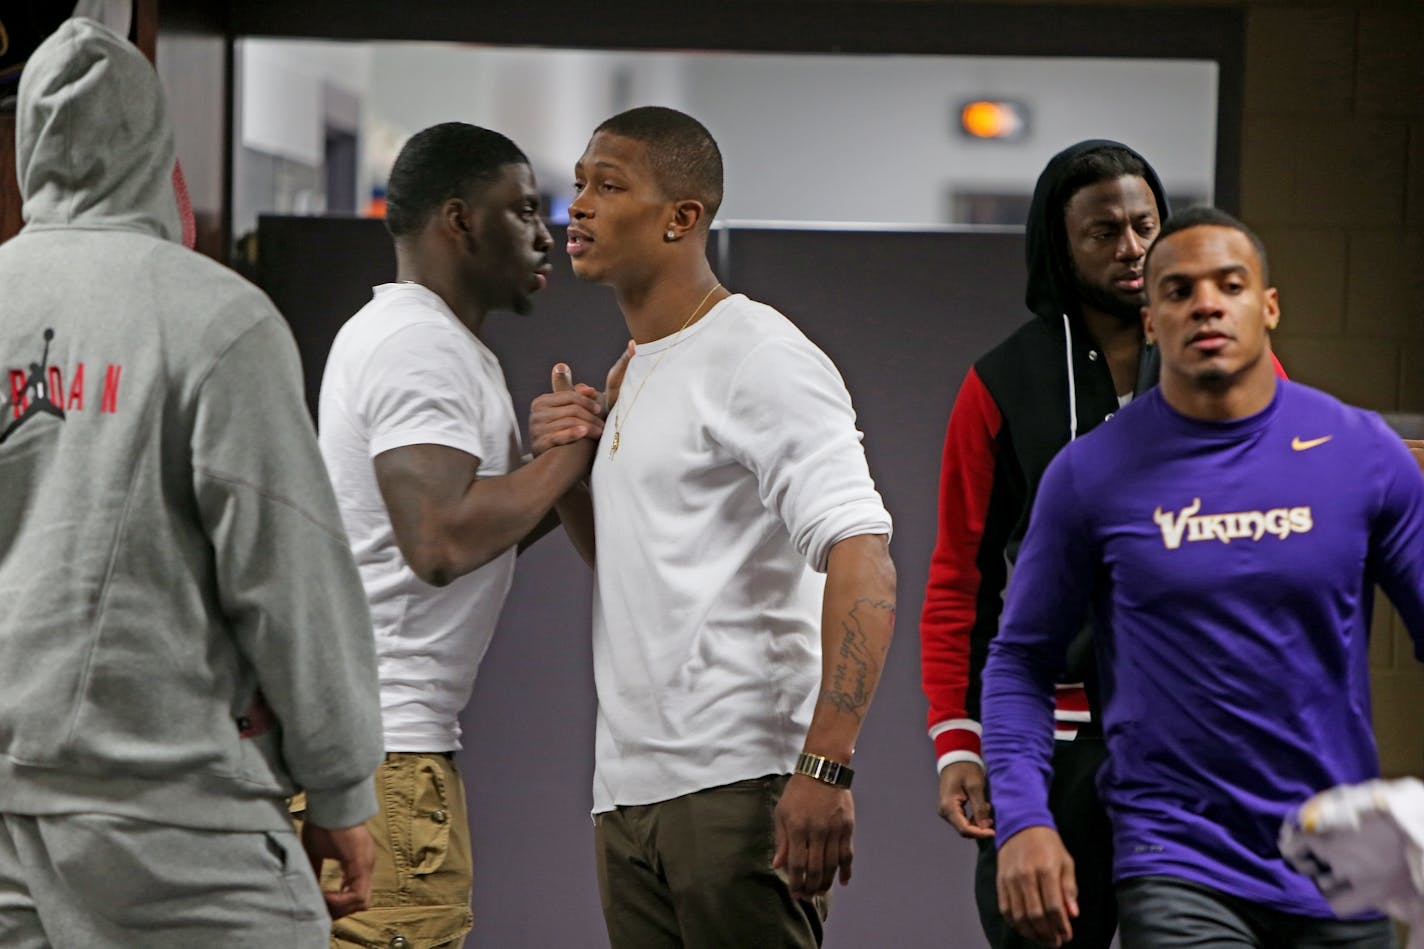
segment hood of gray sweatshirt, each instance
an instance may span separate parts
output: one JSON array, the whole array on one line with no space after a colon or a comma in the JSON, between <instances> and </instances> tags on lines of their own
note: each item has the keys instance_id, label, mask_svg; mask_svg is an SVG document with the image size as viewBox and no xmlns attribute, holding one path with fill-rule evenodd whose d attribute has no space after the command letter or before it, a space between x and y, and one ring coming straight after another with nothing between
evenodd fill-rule
<instances>
[{"instance_id":1,"label":"hood of gray sweatshirt","mask_svg":"<svg viewBox=\"0 0 1424 949\"><path fill-rule=\"evenodd\" d=\"M175 242L181 238L181 225L172 180L175 159L174 140L156 70L129 43L97 23L77 18L66 23L36 51L23 72L16 126L17 177L24 200L23 217L29 227L125 228Z\"/></svg>"},{"instance_id":2,"label":"hood of gray sweatshirt","mask_svg":"<svg viewBox=\"0 0 1424 949\"><path fill-rule=\"evenodd\" d=\"M26 227L0 247L0 673L0 813L100 812L193 827L260 830L289 828L283 798L305 788L312 822L331 827L358 824L376 811L370 779L382 756L373 638L364 596L303 402L299 359L287 325L264 295L234 273L178 244L181 228L173 184L174 145L157 74L133 46L97 23L77 18L62 25L29 59L19 86L16 157ZM259 692L271 714L248 720Z\"/></svg>"}]
</instances>

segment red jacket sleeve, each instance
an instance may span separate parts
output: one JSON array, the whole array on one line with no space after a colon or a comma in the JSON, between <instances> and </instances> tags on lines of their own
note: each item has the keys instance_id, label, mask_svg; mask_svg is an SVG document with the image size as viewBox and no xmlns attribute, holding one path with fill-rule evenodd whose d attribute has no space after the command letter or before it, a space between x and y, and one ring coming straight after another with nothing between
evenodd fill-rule
<instances>
[{"instance_id":1,"label":"red jacket sleeve","mask_svg":"<svg viewBox=\"0 0 1424 949\"><path fill-rule=\"evenodd\" d=\"M967 718L966 697L970 676L971 632L975 624L977 600L982 579L977 562L993 490L1002 417L994 401L975 371L971 369L958 392L948 425L940 474L937 540L931 562L921 620L922 685L929 702L928 726L939 768L959 760L974 760L982 766L979 724Z\"/></svg>"}]
</instances>

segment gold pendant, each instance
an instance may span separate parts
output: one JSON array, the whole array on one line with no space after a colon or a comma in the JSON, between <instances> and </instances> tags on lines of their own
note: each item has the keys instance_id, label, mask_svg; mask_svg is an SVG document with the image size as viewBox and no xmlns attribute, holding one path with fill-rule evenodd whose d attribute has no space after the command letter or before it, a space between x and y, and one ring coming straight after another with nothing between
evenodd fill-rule
<instances>
[{"instance_id":1,"label":"gold pendant","mask_svg":"<svg viewBox=\"0 0 1424 949\"><path fill-rule=\"evenodd\" d=\"M619 447L620 439L620 433L616 431L610 447L610 451L609 456L611 460L614 457Z\"/></svg>"}]
</instances>

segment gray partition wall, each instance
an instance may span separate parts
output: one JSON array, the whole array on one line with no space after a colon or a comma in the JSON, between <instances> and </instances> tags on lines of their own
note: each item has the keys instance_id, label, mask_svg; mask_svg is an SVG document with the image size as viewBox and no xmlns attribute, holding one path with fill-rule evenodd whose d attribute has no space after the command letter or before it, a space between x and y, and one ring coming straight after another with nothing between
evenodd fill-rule
<instances>
[{"instance_id":1,"label":"gray partition wall","mask_svg":"<svg viewBox=\"0 0 1424 949\"><path fill-rule=\"evenodd\" d=\"M982 946L972 898L973 849L936 816L936 782L919 681L918 618L935 530L937 477L944 430L955 391L974 358L1024 320L1022 238L1018 234L815 230L730 226L713 241L712 256L726 286L780 308L837 362L855 401L873 473L896 522L892 550L899 573L899 614L894 645L858 749L856 863L853 883L835 891L825 945L831 949ZM475 851L475 932L467 945L503 949L605 946L594 876L589 808L594 704L589 637L590 575L563 537L551 535L522 555L509 599L466 712L460 765L466 777ZM260 282L294 326L313 399L330 336L369 296L369 286L395 274L389 243L378 221L263 217L259 228ZM555 275L530 316L493 315L485 338L501 359L520 415L547 385L550 366L561 359L573 365L575 377L601 386L604 371L627 340L611 291L575 280L556 231Z\"/></svg>"}]
</instances>

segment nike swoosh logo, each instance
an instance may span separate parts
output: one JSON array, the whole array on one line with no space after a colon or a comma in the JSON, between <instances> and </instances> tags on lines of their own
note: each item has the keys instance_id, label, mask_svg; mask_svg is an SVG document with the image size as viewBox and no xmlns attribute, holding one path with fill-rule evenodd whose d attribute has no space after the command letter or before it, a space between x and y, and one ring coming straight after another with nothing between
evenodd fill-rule
<instances>
[{"instance_id":1,"label":"nike swoosh logo","mask_svg":"<svg viewBox=\"0 0 1424 949\"><path fill-rule=\"evenodd\" d=\"M1319 446L1329 441L1333 438L1332 434L1309 440L1302 440L1298 436L1293 438L1291 444L1291 448L1295 451L1304 451Z\"/></svg>"}]
</instances>

